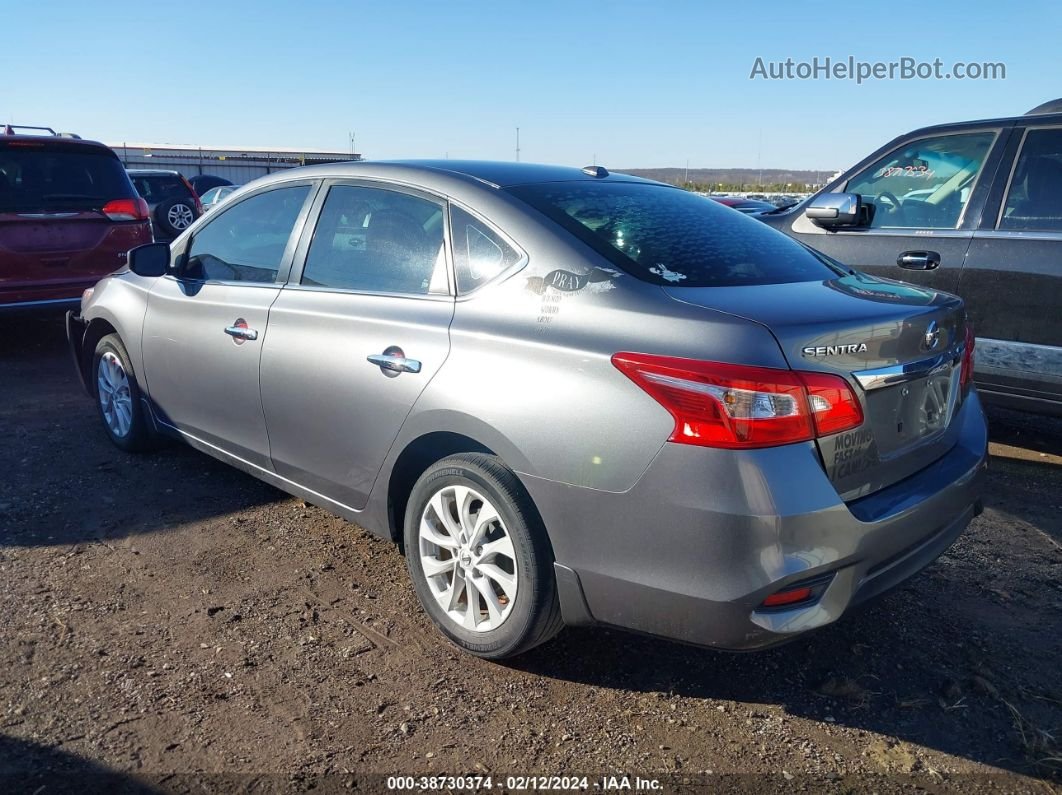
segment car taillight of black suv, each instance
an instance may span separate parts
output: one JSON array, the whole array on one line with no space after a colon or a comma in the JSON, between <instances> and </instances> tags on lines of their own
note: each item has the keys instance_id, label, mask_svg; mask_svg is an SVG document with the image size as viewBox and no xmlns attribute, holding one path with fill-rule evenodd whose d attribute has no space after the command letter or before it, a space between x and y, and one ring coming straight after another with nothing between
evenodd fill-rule
<instances>
[{"instance_id":1,"label":"car taillight of black suv","mask_svg":"<svg viewBox=\"0 0 1062 795\"><path fill-rule=\"evenodd\" d=\"M19 309L41 309L76 304L87 287L125 264L128 250L152 241L147 204L137 195L117 155L103 144L55 133L51 128L27 128L0 125L0 311Z\"/></svg>"}]
</instances>

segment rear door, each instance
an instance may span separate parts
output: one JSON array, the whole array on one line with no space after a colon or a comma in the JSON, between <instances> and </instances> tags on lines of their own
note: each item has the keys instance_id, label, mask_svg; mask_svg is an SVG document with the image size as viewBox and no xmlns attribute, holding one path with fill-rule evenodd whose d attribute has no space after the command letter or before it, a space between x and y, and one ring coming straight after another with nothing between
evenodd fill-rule
<instances>
[{"instance_id":1,"label":"rear door","mask_svg":"<svg viewBox=\"0 0 1062 795\"><path fill-rule=\"evenodd\" d=\"M803 242L858 270L950 292L957 290L960 272L1001 154L1002 144L1001 128L988 128L926 136L907 140L849 176L832 189L860 194L871 210L868 225L827 232L799 213L782 228Z\"/></svg>"},{"instance_id":2,"label":"rear door","mask_svg":"<svg viewBox=\"0 0 1062 795\"><path fill-rule=\"evenodd\" d=\"M1001 171L998 189L990 199L979 229L975 232L958 291L967 301L978 341L975 371L979 387L987 392L1014 395L1036 408L1039 401L1062 402L1062 126L1033 126L1014 130L1011 157Z\"/></svg>"},{"instance_id":3,"label":"rear door","mask_svg":"<svg viewBox=\"0 0 1062 795\"><path fill-rule=\"evenodd\" d=\"M318 204L322 205L314 228L308 227L296 259L299 264L272 307L261 364L261 390L275 472L350 508L363 508L384 459L413 404L449 353L449 327L454 310L445 241L445 206L438 198L396 186L342 181L330 184Z\"/></svg>"},{"instance_id":4,"label":"rear door","mask_svg":"<svg viewBox=\"0 0 1062 795\"><path fill-rule=\"evenodd\" d=\"M122 266L128 249L145 242L142 222L114 221L101 213L104 206L114 200L135 198L135 193L117 157L103 146L16 136L1 136L0 141L0 303L26 302L77 296L83 288Z\"/></svg>"},{"instance_id":5,"label":"rear door","mask_svg":"<svg viewBox=\"0 0 1062 795\"><path fill-rule=\"evenodd\" d=\"M217 213L191 236L176 258L177 272L160 278L149 297L143 332L143 349L148 390L164 422L193 437L260 467L271 468L259 386L259 362L267 334L269 309L277 297L291 261L299 231L308 214L314 182L286 183L266 188Z\"/></svg>"}]
</instances>

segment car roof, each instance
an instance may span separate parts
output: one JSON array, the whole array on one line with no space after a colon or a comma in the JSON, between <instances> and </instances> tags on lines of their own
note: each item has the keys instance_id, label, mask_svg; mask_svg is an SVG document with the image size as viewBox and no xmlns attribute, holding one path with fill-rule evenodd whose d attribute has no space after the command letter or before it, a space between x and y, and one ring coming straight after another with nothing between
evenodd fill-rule
<instances>
[{"instance_id":1,"label":"car roof","mask_svg":"<svg viewBox=\"0 0 1062 795\"><path fill-rule=\"evenodd\" d=\"M16 134L12 135L0 134L0 144L25 144L37 148L41 145L54 148L75 149L90 149L101 150L114 154L111 148L99 141L56 135L30 135Z\"/></svg>"},{"instance_id":2,"label":"car roof","mask_svg":"<svg viewBox=\"0 0 1062 795\"><path fill-rule=\"evenodd\" d=\"M637 182L649 184L662 184L638 177L604 171L607 176L596 176L576 167L501 161L451 160L346 161L302 167L278 172L260 179L259 184L290 179L294 176L383 178L423 185L427 187L441 187L450 181L473 182L493 188L502 188L535 183L571 181L598 182Z\"/></svg>"},{"instance_id":3,"label":"car roof","mask_svg":"<svg viewBox=\"0 0 1062 795\"><path fill-rule=\"evenodd\" d=\"M1054 113L1039 113L1031 112L1025 114L1007 117L981 119L968 121L944 123L916 129L900 137L926 134L959 131L978 128L1005 127L1034 124L1038 126L1042 125L1046 126L1062 124L1062 112Z\"/></svg>"}]
</instances>

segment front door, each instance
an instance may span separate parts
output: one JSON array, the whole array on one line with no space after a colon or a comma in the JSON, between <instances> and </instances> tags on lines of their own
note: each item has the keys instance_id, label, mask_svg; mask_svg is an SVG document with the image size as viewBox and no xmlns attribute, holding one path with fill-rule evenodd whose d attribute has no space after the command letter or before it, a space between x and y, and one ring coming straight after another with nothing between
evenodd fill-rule
<instances>
[{"instance_id":1,"label":"front door","mask_svg":"<svg viewBox=\"0 0 1062 795\"><path fill-rule=\"evenodd\" d=\"M988 157L996 145L998 130L992 129L920 138L908 141L849 178L842 190L860 195L870 211L868 224L826 232L801 214L794 219L788 232L807 244L857 270L954 293L972 236L973 223L992 174L982 184L981 173L994 169L996 158Z\"/></svg>"},{"instance_id":2,"label":"front door","mask_svg":"<svg viewBox=\"0 0 1062 795\"><path fill-rule=\"evenodd\" d=\"M295 260L305 262L278 297L270 312L269 333L264 345L260 380L275 472L352 509L363 509L383 461L409 412L449 353L449 327L454 311L444 244L444 208L442 202L418 193L369 185L333 184L327 192L312 238L308 233Z\"/></svg>"},{"instance_id":3,"label":"front door","mask_svg":"<svg viewBox=\"0 0 1062 795\"><path fill-rule=\"evenodd\" d=\"M259 364L267 330L270 307L276 299L294 248L294 229L308 202L311 184L269 188L228 207L194 233L185 252L176 257L176 272L160 279L150 295L144 325L143 347L147 385L161 420L189 435L258 466L269 468L269 450L259 388Z\"/></svg>"}]
</instances>

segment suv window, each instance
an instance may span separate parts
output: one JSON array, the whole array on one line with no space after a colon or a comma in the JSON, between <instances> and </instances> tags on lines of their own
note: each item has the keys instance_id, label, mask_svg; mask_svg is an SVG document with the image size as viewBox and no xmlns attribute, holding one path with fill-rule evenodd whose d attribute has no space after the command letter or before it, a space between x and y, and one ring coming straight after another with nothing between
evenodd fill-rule
<instances>
[{"instance_id":1,"label":"suv window","mask_svg":"<svg viewBox=\"0 0 1062 795\"><path fill-rule=\"evenodd\" d=\"M98 210L110 200L135 197L120 161L108 150L86 146L71 147L44 143L20 141L16 143L0 143L0 212L40 212L70 210Z\"/></svg>"},{"instance_id":2,"label":"suv window","mask_svg":"<svg viewBox=\"0 0 1062 795\"><path fill-rule=\"evenodd\" d=\"M177 198L188 198L190 194L182 179L177 175L153 175L149 176L133 175L132 180L137 191L150 205L159 204L167 200Z\"/></svg>"},{"instance_id":3,"label":"suv window","mask_svg":"<svg viewBox=\"0 0 1062 795\"><path fill-rule=\"evenodd\" d=\"M450 211L454 260L458 293L467 293L488 282L496 276L519 261L522 255L515 250L493 229L461 208L451 205Z\"/></svg>"},{"instance_id":4,"label":"suv window","mask_svg":"<svg viewBox=\"0 0 1062 795\"><path fill-rule=\"evenodd\" d=\"M391 190L357 186L337 185L329 190L312 238L301 281L303 285L373 292L418 294L447 293L446 263L443 253L443 207L436 202Z\"/></svg>"},{"instance_id":5,"label":"suv window","mask_svg":"<svg viewBox=\"0 0 1062 795\"><path fill-rule=\"evenodd\" d=\"M597 251L621 269L641 280L657 284L688 287L774 284L833 279L840 273L799 243L758 221L707 198L678 188L650 183L580 181L532 184L510 188L510 192L537 209Z\"/></svg>"},{"instance_id":6,"label":"suv window","mask_svg":"<svg viewBox=\"0 0 1062 795\"><path fill-rule=\"evenodd\" d=\"M999 224L1000 230L1027 231L1062 231L1062 128L1028 130L1016 164L1007 199Z\"/></svg>"},{"instance_id":7,"label":"suv window","mask_svg":"<svg viewBox=\"0 0 1062 795\"><path fill-rule=\"evenodd\" d=\"M183 275L191 279L269 283L275 282L293 227L311 189L307 184L268 190L218 210L216 216L195 234L191 242Z\"/></svg>"},{"instance_id":8,"label":"suv window","mask_svg":"<svg viewBox=\"0 0 1062 795\"><path fill-rule=\"evenodd\" d=\"M873 208L869 226L873 228L919 228L952 229L957 228L985 159L995 139L995 131L956 134L920 139L900 147L849 180L846 191L859 194Z\"/></svg>"}]
</instances>

